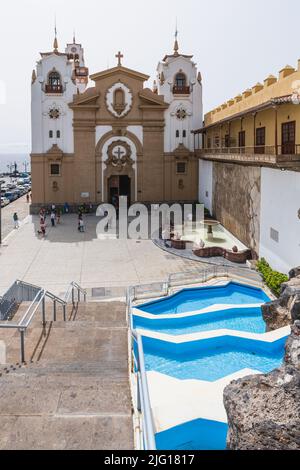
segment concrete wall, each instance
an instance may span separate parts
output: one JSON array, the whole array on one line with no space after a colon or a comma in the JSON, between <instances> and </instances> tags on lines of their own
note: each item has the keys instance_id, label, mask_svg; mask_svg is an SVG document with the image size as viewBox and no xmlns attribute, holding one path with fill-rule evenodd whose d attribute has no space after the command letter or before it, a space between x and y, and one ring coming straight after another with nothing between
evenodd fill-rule
<instances>
[{"instance_id":1,"label":"concrete wall","mask_svg":"<svg viewBox=\"0 0 300 470\"><path fill-rule=\"evenodd\" d=\"M199 202L204 205L211 213L213 209L213 163L208 161L199 160Z\"/></svg>"},{"instance_id":2,"label":"concrete wall","mask_svg":"<svg viewBox=\"0 0 300 470\"><path fill-rule=\"evenodd\" d=\"M213 214L222 224L227 229L246 245L257 253L259 252L260 229L260 207L261 203L260 198L261 172L260 168L240 165L213 162Z\"/></svg>"},{"instance_id":3,"label":"concrete wall","mask_svg":"<svg viewBox=\"0 0 300 470\"><path fill-rule=\"evenodd\" d=\"M277 170L266 168L262 168L261 173L261 224L260 247L260 256L265 258L273 268L285 273L294 267L300 265L300 220L298 216L298 212L300 208L300 173L288 171L284 172ZM280 241L276 242L271 237L271 228L278 232Z\"/></svg>"}]
</instances>

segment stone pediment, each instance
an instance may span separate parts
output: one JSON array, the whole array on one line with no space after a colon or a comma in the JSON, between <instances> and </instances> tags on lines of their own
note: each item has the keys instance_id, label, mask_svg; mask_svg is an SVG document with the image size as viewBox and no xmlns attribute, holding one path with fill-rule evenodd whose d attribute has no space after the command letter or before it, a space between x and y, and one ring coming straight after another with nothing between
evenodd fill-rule
<instances>
[{"instance_id":1,"label":"stone pediment","mask_svg":"<svg viewBox=\"0 0 300 470\"><path fill-rule=\"evenodd\" d=\"M176 158L180 159L184 158L188 158L191 154L190 150L181 143L174 151L173 153L175 157Z\"/></svg>"},{"instance_id":2,"label":"stone pediment","mask_svg":"<svg viewBox=\"0 0 300 470\"><path fill-rule=\"evenodd\" d=\"M149 88L144 88L139 94L139 96L142 102L140 106L141 107L150 107L148 106L167 109L170 105L164 101L164 96L160 95L158 95L150 90Z\"/></svg>"},{"instance_id":3,"label":"stone pediment","mask_svg":"<svg viewBox=\"0 0 300 470\"><path fill-rule=\"evenodd\" d=\"M99 109L98 98L99 100L100 94L96 92L95 88L91 88L87 90L82 94L76 95L74 95L73 101L69 105L70 108L76 108L80 107L87 108Z\"/></svg>"},{"instance_id":4,"label":"stone pediment","mask_svg":"<svg viewBox=\"0 0 300 470\"><path fill-rule=\"evenodd\" d=\"M116 66L118 67L111 68L95 74L91 75L91 79L96 82L104 78L106 78L112 76L118 76L121 74L138 80L143 82L147 81L150 77L149 76L131 69L121 66Z\"/></svg>"},{"instance_id":5,"label":"stone pediment","mask_svg":"<svg viewBox=\"0 0 300 470\"><path fill-rule=\"evenodd\" d=\"M53 145L46 153L48 160L57 161L61 161L63 157L64 153L58 146L57 144L53 144Z\"/></svg>"}]
</instances>

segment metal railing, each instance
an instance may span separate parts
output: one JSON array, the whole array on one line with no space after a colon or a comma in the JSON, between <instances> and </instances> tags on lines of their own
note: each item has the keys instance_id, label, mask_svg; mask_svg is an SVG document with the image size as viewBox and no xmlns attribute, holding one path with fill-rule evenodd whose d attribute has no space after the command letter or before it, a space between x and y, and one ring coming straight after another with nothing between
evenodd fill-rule
<instances>
[{"instance_id":1,"label":"metal railing","mask_svg":"<svg viewBox=\"0 0 300 470\"><path fill-rule=\"evenodd\" d=\"M279 156L300 155L300 144L287 144L285 145L270 146L268 145L244 146L240 147L214 147L198 149L196 151L201 154L213 155L226 154L240 155L245 157L249 156L258 155L262 156L264 155Z\"/></svg>"},{"instance_id":2,"label":"metal railing","mask_svg":"<svg viewBox=\"0 0 300 470\"><path fill-rule=\"evenodd\" d=\"M259 287L263 287L263 282L259 273L255 271L226 266L209 266L211 267L195 269L190 271L170 274L166 282L157 283L135 286L130 287L127 291L126 297L128 306L132 307L132 303L137 300L150 299L160 297L168 296L172 288L181 286L205 283L214 278L221 278L223 277L238 281L250 282Z\"/></svg>"},{"instance_id":3,"label":"metal railing","mask_svg":"<svg viewBox=\"0 0 300 470\"><path fill-rule=\"evenodd\" d=\"M81 295L83 296L84 300L84 302L86 302L87 292L80 286L75 282L72 282L69 287L66 293L65 298L64 300L66 304L70 301L70 297L72 299L72 303L74 306L75 302L75 295L77 291L77 301L80 302L81 300Z\"/></svg>"},{"instance_id":4,"label":"metal railing","mask_svg":"<svg viewBox=\"0 0 300 470\"><path fill-rule=\"evenodd\" d=\"M21 363L26 363L25 352L25 334L41 306L42 324L44 328L46 325L46 299L52 300L53 306L53 321L57 322L57 304L61 305L63 312L63 321L66 321L66 310L71 296L72 298L72 304L76 305L75 294L77 291L77 302L81 302L81 293L86 303L87 292L74 282L71 283L64 300L42 288L20 281L16 281L13 285L0 300L0 306L1 320L7 322L0 324L0 329L15 329L19 331L20 335L20 357ZM32 302L18 323L11 323L8 321L11 316L15 312L22 302L28 302Z\"/></svg>"},{"instance_id":5,"label":"metal railing","mask_svg":"<svg viewBox=\"0 0 300 470\"><path fill-rule=\"evenodd\" d=\"M133 304L136 301L148 298L165 297L170 295L172 289L181 286L190 286L204 283L214 278L227 278L236 281L240 281L250 283L256 287L263 287L263 282L260 274L255 271L248 270L223 266L213 266L202 269L195 269L191 271L180 273L176 273L169 275L167 282L128 287L126 295L127 313L128 323L131 331L132 341L132 355L135 367L135 372L137 379L137 409L141 413L142 427L141 431L143 444L145 450L156 450L155 435L147 377L145 365L145 358L141 334L134 330L132 310ZM137 346L137 356L135 355L134 346L135 342Z\"/></svg>"},{"instance_id":6,"label":"metal railing","mask_svg":"<svg viewBox=\"0 0 300 470\"><path fill-rule=\"evenodd\" d=\"M137 406L138 410L141 414L142 420L142 428L143 450L152 451L156 451L156 446L155 433L152 413L148 383L145 364L145 359L142 339L141 335L134 331L132 331L132 336L133 346L135 342L137 346L137 355L134 354L134 346L132 347L135 366L136 366L137 386Z\"/></svg>"}]
</instances>

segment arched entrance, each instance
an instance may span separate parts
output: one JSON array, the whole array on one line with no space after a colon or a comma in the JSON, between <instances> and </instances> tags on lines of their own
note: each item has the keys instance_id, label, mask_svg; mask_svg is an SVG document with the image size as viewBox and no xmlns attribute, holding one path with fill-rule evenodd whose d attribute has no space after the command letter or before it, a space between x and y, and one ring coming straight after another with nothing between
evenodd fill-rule
<instances>
[{"instance_id":1,"label":"arched entrance","mask_svg":"<svg viewBox=\"0 0 300 470\"><path fill-rule=\"evenodd\" d=\"M127 175L113 175L108 178L108 203L115 205L117 200L118 201L120 197L127 197L128 203L130 206L131 202L131 178Z\"/></svg>"}]
</instances>

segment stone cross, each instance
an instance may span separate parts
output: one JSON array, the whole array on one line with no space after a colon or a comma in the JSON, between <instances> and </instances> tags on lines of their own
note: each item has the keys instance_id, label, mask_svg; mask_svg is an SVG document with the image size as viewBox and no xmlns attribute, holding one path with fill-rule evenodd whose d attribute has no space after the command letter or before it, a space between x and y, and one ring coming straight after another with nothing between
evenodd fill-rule
<instances>
[{"instance_id":1,"label":"stone cross","mask_svg":"<svg viewBox=\"0 0 300 470\"><path fill-rule=\"evenodd\" d=\"M126 151L124 154L124 150L123 152L120 147L117 148L119 149L115 152L119 160L120 160L123 155L125 155Z\"/></svg>"},{"instance_id":2,"label":"stone cross","mask_svg":"<svg viewBox=\"0 0 300 470\"><path fill-rule=\"evenodd\" d=\"M118 66L122 66L121 61L122 57L123 58L125 57L121 54L120 50L116 56L115 56L118 60Z\"/></svg>"}]
</instances>

